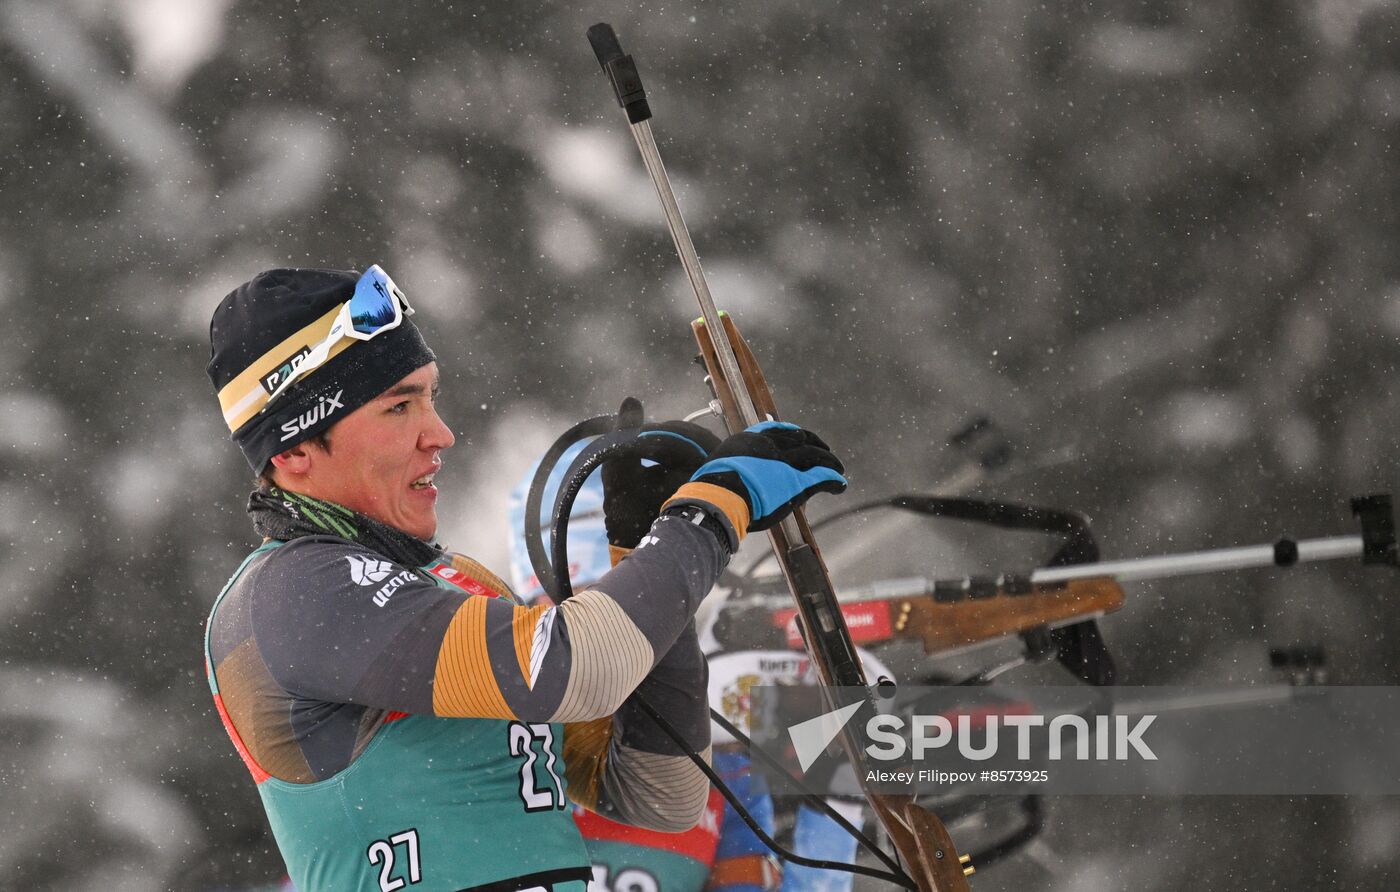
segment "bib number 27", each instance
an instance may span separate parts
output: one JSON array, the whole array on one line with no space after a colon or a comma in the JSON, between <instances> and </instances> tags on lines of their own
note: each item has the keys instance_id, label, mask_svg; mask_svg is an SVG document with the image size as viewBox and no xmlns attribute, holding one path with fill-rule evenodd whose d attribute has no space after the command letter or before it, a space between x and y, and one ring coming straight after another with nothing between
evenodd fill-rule
<instances>
[{"instance_id":1,"label":"bib number 27","mask_svg":"<svg viewBox=\"0 0 1400 892\"><path fill-rule=\"evenodd\" d=\"M421 880L421 872L419 859L419 841L416 829L409 829L391 836L386 840L377 840L369 845L367 855L370 864L379 868L378 881L380 892L394 892L410 884L418 884ZM395 875L396 848L405 849L407 865L407 878Z\"/></svg>"},{"instance_id":2,"label":"bib number 27","mask_svg":"<svg viewBox=\"0 0 1400 892\"><path fill-rule=\"evenodd\" d=\"M547 723L528 724L513 721L509 726L509 751L511 756L522 759L519 793L526 812L565 808L564 786L555 769L556 757L553 748L553 727ZM537 749L544 754L545 760L541 772L536 773Z\"/></svg>"}]
</instances>

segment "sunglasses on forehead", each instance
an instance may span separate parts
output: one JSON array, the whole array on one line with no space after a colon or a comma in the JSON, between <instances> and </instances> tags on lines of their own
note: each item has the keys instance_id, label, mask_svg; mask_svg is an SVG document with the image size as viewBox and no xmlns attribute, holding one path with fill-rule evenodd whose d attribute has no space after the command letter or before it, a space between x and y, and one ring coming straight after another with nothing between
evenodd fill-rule
<instances>
[{"instance_id":1,"label":"sunglasses on forehead","mask_svg":"<svg viewBox=\"0 0 1400 892\"><path fill-rule=\"evenodd\" d=\"M406 316L413 315L414 311L402 292L378 265L371 265L358 280L352 298L342 305L325 338L309 350L307 354L293 365L292 370L268 397L263 411L294 383L328 361L332 349L345 338L367 341L382 333L398 327Z\"/></svg>"}]
</instances>

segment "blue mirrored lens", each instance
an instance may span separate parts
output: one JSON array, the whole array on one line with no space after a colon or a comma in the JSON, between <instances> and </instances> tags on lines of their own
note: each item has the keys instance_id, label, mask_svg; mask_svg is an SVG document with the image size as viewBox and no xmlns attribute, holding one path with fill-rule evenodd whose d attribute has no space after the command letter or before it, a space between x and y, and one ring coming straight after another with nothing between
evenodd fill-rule
<instances>
[{"instance_id":1,"label":"blue mirrored lens","mask_svg":"<svg viewBox=\"0 0 1400 892\"><path fill-rule=\"evenodd\" d=\"M391 283L386 275L376 266L366 271L357 282L354 294L350 302L350 314L354 329L364 334L373 334L394 321L397 315L397 302L392 293Z\"/></svg>"}]
</instances>

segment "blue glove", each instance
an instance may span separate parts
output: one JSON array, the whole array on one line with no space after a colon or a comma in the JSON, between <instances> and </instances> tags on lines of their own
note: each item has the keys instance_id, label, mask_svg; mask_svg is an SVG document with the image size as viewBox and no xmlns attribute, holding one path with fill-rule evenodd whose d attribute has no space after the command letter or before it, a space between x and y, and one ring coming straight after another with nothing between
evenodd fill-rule
<instances>
[{"instance_id":1,"label":"blue glove","mask_svg":"<svg viewBox=\"0 0 1400 892\"><path fill-rule=\"evenodd\" d=\"M747 533L771 528L818 492L840 493L847 488L843 465L818 436L793 424L769 421L756 424L725 439L691 477L691 482L716 485L732 491L746 502L750 515Z\"/></svg>"}]
</instances>

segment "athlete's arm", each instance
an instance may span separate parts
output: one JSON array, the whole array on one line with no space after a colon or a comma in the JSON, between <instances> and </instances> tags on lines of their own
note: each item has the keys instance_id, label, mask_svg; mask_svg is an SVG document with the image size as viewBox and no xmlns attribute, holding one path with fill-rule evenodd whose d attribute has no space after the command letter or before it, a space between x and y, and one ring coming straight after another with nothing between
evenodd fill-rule
<instances>
[{"instance_id":1,"label":"athlete's arm","mask_svg":"<svg viewBox=\"0 0 1400 892\"><path fill-rule=\"evenodd\" d=\"M611 716L675 643L728 559L729 545L712 531L715 522L736 541L748 518L723 516L704 527L670 514L658 520L644 545L590 589L556 607L523 607L506 600L450 591L351 542L318 536L294 540L249 570L257 597L252 619L258 650L277 683L299 697L441 716L577 722Z\"/></svg>"},{"instance_id":2,"label":"athlete's arm","mask_svg":"<svg viewBox=\"0 0 1400 892\"><path fill-rule=\"evenodd\" d=\"M570 797L583 807L617 821L664 832L679 832L693 827L703 814L709 796L709 781L686 753L692 752L709 761L710 741L708 705L706 698L708 671L691 622L673 646L609 720L566 725L564 740ZM638 704L643 700L671 724L685 743L683 747L672 740Z\"/></svg>"},{"instance_id":3,"label":"athlete's arm","mask_svg":"<svg viewBox=\"0 0 1400 892\"><path fill-rule=\"evenodd\" d=\"M586 590L555 607L520 608L495 600L476 607L468 601L445 633L435 668L433 711L439 715L483 715L539 721L580 722L612 715L672 648L728 560L729 550L712 531L674 515L657 520L644 546ZM489 664L491 673L479 669Z\"/></svg>"}]
</instances>

